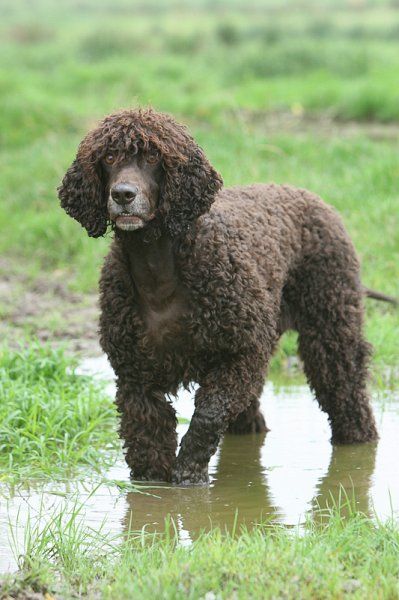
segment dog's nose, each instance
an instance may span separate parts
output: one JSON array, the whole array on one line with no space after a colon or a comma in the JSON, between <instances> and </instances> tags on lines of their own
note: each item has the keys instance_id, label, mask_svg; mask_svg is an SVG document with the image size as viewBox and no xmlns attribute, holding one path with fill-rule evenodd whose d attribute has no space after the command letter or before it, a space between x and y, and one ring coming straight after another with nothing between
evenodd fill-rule
<instances>
[{"instance_id":1,"label":"dog's nose","mask_svg":"<svg viewBox=\"0 0 399 600\"><path fill-rule=\"evenodd\" d=\"M114 201L120 205L127 204L134 200L138 192L137 186L131 184L125 183L119 183L114 185L111 189L111 196Z\"/></svg>"}]
</instances>

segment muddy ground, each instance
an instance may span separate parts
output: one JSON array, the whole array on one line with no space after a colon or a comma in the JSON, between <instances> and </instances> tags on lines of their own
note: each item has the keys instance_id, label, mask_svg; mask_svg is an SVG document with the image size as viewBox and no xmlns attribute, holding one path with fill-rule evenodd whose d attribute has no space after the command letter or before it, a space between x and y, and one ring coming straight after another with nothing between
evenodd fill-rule
<instances>
[{"instance_id":1,"label":"muddy ground","mask_svg":"<svg viewBox=\"0 0 399 600\"><path fill-rule=\"evenodd\" d=\"M99 309L97 294L83 294L71 291L63 271L55 271L34 277L24 273L7 259L0 259L0 339L5 341L11 346L15 346L28 337L35 337L41 341L50 343L55 346L65 345L67 350L87 356L95 356L101 353L97 334Z\"/></svg>"},{"instance_id":2,"label":"muddy ground","mask_svg":"<svg viewBox=\"0 0 399 600\"><path fill-rule=\"evenodd\" d=\"M319 114L309 113L299 104L294 104L290 111L284 110L267 111L248 109L240 109L232 111L237 121L245 125L255 126L259 130L268 134L277 134L283 132L289 134L309 134L314 136L317 131L317 137L326 138L352 138L360 135L375 141L383 140L396 142L399 135L399 125L392 122L385 123L377 121L356 121L337 119L333 110Z\"/></svg>"}]
</instances>

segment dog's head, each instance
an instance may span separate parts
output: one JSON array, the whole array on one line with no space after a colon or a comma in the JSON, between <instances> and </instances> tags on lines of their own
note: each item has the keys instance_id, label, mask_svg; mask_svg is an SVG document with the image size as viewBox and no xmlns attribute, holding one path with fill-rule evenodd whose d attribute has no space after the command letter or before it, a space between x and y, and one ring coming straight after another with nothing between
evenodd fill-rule
<instances>
[{"instance_id":1,"label":"dog's head","mask_svg":"<svg viewBox=\"0 0 399 600\"><path fill-rule=\"evenodd\" d=\"M124 111L108 116L84 138L79 146L77 156L65 175L58 192L62 207L85 228L92 237L104 236L109 222L118 230L133 231L145 228L153 224L164 228L174 237L188 231L198 216L208 211L216 193L222 187L222 179L209 163L202 150L195 142L184 127L167 115L147 109Z\"/></svg>"}]
</instances>

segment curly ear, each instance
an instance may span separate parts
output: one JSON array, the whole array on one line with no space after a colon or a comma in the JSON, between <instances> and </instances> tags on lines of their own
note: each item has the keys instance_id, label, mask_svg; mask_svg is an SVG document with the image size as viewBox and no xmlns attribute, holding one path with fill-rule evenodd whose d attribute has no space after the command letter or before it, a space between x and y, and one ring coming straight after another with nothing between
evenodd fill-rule
<instances>
[{"instance_id":1,"label":"curly ear","mask_svg":"<svg viewBox=\"0 0 399 600\"><path fill-rule=\"evenodd\" d=\"M87 231L89 236L94 237L98 237L105 234L107 227L107 208L104 200L101 182L99 177L93 165L83 166L80 160L76 158L66 173L58 190L58 196L61 202L61 206L68 214L79 222Z\"/></svg>"},{"instance_id":2,"label":"curly ear","mask_svg":"<svg viewBox=\"0 0 399 600\"><path fill-rule=\"evenodd\" d=\"M163 216L165 225L171 235L175 237L189 230L192 225L198 217L208 211L218 190L223 186L222 178L211 165L205 156L201 148L195 146L194 151L188 155L185 161L180 161L177 166L166 168L165 182L161 196L161 212Z\"/></svg>"}]
</instances>

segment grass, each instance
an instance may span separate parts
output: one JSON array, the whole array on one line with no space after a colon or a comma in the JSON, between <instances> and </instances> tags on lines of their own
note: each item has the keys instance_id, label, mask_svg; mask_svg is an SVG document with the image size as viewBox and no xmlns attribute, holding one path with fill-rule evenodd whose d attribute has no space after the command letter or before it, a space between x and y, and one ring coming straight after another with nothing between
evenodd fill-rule
<instances>
[{"instance_id":1,"label":"grass","mask_svg":"<svg viewBox=\"0 0 399 600\"><path fill-rule=\"evenodd\" d=\"M98 482L134 492L137 488L129 483L99 478L123 453L117 432L117 413L113 398L105 390L105 383L77 373L77 362L61 349L30 341L17 350L4 347L0 349L0 483L12 484L29 483L39 480L63 481L71 478L75 481L96 474ZM187 419L179 417L179 423L188 423Z\"/></svg>"},{"instance_id":2,"label":"grass","mask_svg":"<svg viewBox=\"0 0 399 600\"><path fill-rule=\"evenodd\" d=\"M164 533L151 535L144 532L132 532L116 537L87 527L82 520L82 506L76 503L65 505L43 519L43 513L36 519L28 516L22 550L16 542L16 525L10 525L11 536L14 540L14 551L20 567L19 572L2 580L3 594L14 594L29 590L67 599L76 597L99 598L149 598L159 596L165 599L192 598L222 599L226 598L310 598L337 599L349 596L355 598L399 598L399 568L397 559L399 547L399 531L392 522L375 522L350 508L347 518L342 517L342 508L348 508L347 501L332 508L322 515L323 525L309 520L303 531L263 523L250 530L244 528L239 532L223 533L219 528L203 534L188 548L179 545L173 522L166 523Z\"/></svg>"},{"instance_id":3,"label":"grass","mask_svg":"<svg viewBox=\"0 0 399 600\"><path fill-rule=\"evenodd\" d=\"M97 472L113 463L121 447L116 432L116 413L113 401L104 391L104 386L90 378L76 374L74 361L66 358L62 351L32 344L18 352L3 348L0 353L0 482L19 482L45 478L53 480L77 477L80 468L87 475L87 471Z\"/></svg>"}]
</instances>

